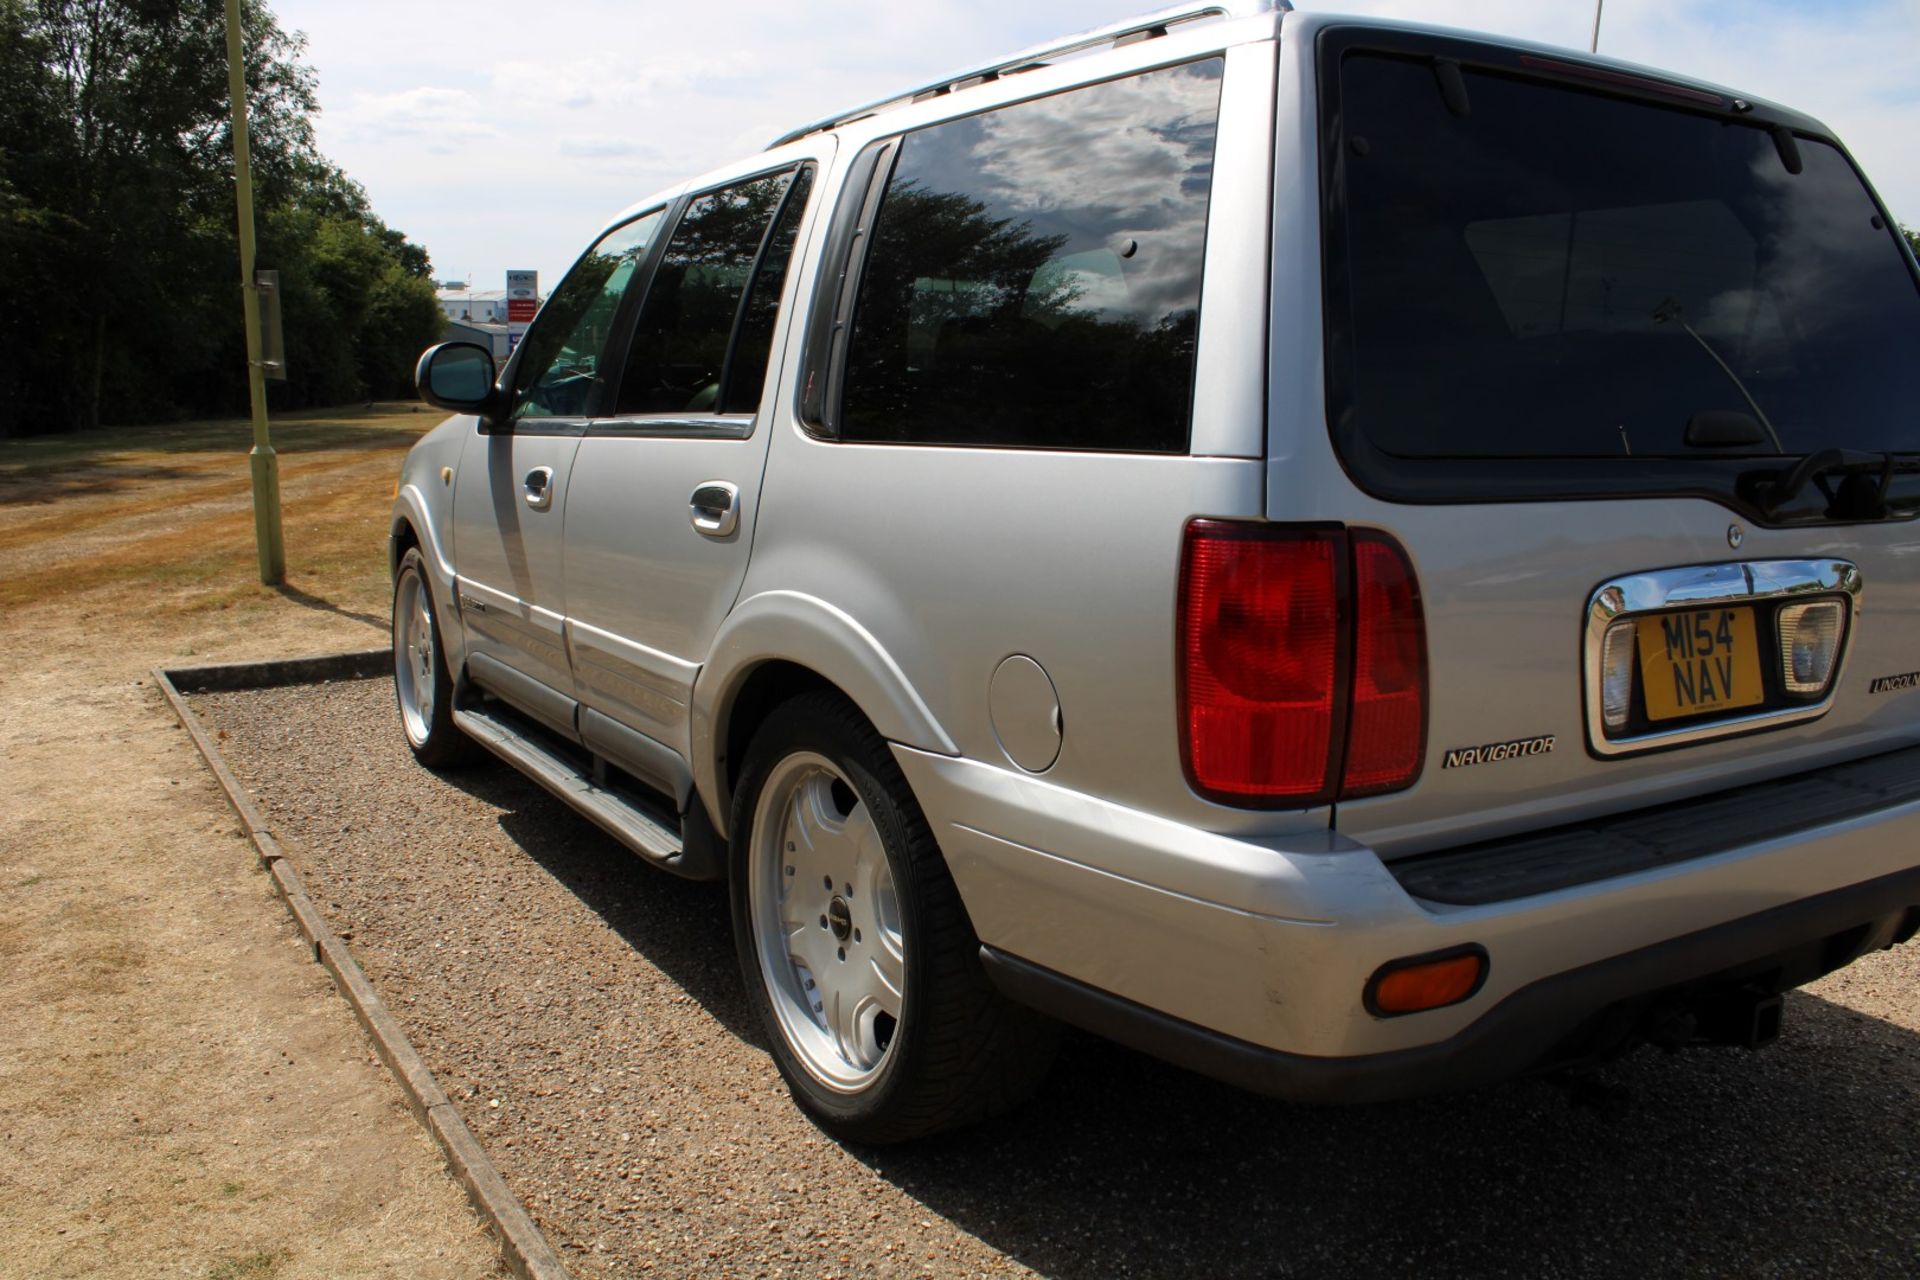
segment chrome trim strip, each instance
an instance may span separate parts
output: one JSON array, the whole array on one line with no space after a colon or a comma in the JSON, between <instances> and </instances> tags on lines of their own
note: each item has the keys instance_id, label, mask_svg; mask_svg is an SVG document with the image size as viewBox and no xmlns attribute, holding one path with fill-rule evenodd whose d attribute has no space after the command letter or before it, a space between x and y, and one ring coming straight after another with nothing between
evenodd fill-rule
<instances>
[{"instance_id":1,"label":"chrome trim strip","mask_svg":"<svg viewBox=\"0 0 1920 1280\"><path fill-rule=\"evenodd\" d=\"M769 151L817 133L824 132L898 106L909 105L926 97L941 95L1042 63L1088 51L1098 46L1150 33L1158 28L1210 18L1233 20L1267 14L1282 14L1292 11L1290 0L1203 0L1199 3L1180 4L1025 48L1021 51L955 72L918 86L835 113L786 132L767 146Z\"/></svg>"},{"instance_id":2,"label":"chrome trim strip","mask_svg":"<svg viewBox=\"0 0 1920 1280\"><path fill-rule=\"evenodd\" d=\"M666 414L595 418L588 423L587 435L597 439L614 438L734 439L745 440L752 436L756 423L755 414L733 415Z\"/></svg>"},{"instance_id":3,"label":"chrome trim strip","mask_svg":"<svg viewBox=\"0 0 1920 1280\"><path fill-rule=\"evenodd\" d=\"M1818 719L1830 709L1844 674L1863 597L1863 580L1857 565L1847 561L1822 559L1731 562L1669 569L1624 576L1602 583L1590 596L1584 640L1583 669L1587 744L1591 752L1601 757L1617 757ZM1817 703L1762 711L1716 722L1611 739L1605 736L1600 678L1602 645L1607 628L1617 619L1679 607L1697 607L1728 603L1752 604L1792 597L1837 596L1851 599L1848 627L1826 697Z\"/></svg>"}]
</instances>

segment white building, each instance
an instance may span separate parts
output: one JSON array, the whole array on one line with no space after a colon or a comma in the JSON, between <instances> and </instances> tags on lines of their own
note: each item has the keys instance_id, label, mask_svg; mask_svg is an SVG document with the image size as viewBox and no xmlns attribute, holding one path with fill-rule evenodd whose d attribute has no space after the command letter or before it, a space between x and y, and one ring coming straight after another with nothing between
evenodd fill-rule
<instances>
[{"instance_id":1,"label":"white building","mask_svg":"<svg viewBox=\"0 0 1920 1280\"><path fill-rule=\"evenodd\" d=\"M507 320L507 294L504 289L476 290L460 282L444 282L437 290L438 301L449 320L490 324L505 324Z\"/></svg>"},{"instance_id":2,"label":"white building","mask_svg":"<svg viewBox=\"0 0 1920 1280\"><path fill-rule=\"evenodd\" d=\"M491 352L497 366L504 363L513 350L508 325L483 322L458 320L450 317L445 324L441 340L469 342L485 347Z\"/></svg>"}]
</instances>

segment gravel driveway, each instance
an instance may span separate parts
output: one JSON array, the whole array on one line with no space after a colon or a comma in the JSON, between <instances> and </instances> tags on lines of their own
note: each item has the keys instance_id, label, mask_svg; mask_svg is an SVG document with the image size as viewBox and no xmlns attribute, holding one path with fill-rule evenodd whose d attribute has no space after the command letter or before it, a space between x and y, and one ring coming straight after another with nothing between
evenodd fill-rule
<instances>
[{"instance_id":1,"label":"gravel driveway","mask_svg":"<svg viewBox=\"0 0 1920 1280\"><path fill-rule=\"evenodd\" d=\"M1363 1109L1304 1109L1253 1097L1089 1038L1072 1038L1040 1098L1001 1123L905 1149L848 1150L822 1137L790 1104L741 995L722 887L686 883L650 869L502 764L437 777L413 764L403 745L385 680L195 697L193 704L297 858L308 886L535 1218L579 1275L930 1275L1171 1276L1805 1274L1899 1276L1920 1271L1920 945L1873 957L1789 1000L1785 1038L1764 1053L1637 1054L1602 1076L1628 1096L1618 1115L1576 1106L1554 1085L1525 1081L1478 1094Z\"/></svg>"}]
</instances>

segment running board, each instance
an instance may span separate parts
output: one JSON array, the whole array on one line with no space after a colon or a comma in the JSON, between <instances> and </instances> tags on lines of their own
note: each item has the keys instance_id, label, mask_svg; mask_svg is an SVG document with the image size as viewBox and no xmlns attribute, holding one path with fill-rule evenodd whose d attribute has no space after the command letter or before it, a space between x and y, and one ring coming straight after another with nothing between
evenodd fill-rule
<instances>
[{"instance_id":1,"label":"running board","mask_svg":"<svg viewBox=\"0 0 1920 1280\"><path fill-rule=\"evenodd\" d=\"M695 856L689 858L677 820L644 804L628 793L597 784L576 762L541 740L542 731L497 703L455 708L454 724L472 739L565 802L655 865L689 878L706 879L714 874L696 847Z\"/></svg>"}]
</instances>

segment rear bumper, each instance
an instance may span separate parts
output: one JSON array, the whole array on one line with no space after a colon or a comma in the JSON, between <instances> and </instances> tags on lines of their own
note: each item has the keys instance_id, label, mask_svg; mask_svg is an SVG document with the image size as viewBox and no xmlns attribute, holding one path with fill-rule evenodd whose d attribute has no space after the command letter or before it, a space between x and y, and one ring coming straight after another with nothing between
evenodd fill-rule
<instances>
[{"instance_id":1,"label":"rear bumper","mask_svg":"<svg viewBox=\"0 0 1920 1280\"><path fill-rule=\"evenodd\" d=\"M1629 997L1691 981L1843 933L1866 946L1892 942L1920 903L1920 800L1898 803L1723 848L1711 854L1510 900L1463 904L1415 898L1374 852L1325 829L1255 840L1202 832L994 766L897 747L895 752L941 843L997 980L1016 997L1101 1033L1262 1091L1303 1099L1360 1100L1453 1088L1518 1072L1537 1062L1598 1010ZM1418 1015L1379 1019L1362 1007L1362 989L1381 963L1467 944L1485 946L1491 961L1486 985L1463 1004Z\"/></svg>"},{"instance_id":2,"label":"rear bumper","mask_svg":"<svg viewBox=\"0 0 1920 1280\"><path fill-rule=\"evenodd\" d=\"M1845 939L1850 951L1828 956L1832 968L1911 932L1919 921L1920 868L1757 914L1539 980L1513 993L1460 1032L1439 1042L1388 1052L1349 1057L1318 1057L1266 1048L1211 1031L986 947L982 957L996 984L1012 998L1097 1034L1252 1091L1314 1103L1362 1103L1471 1088L1555 1061L1555 1055L1596 1013L1633 998Z\"/></svg>"}]
</instances>

